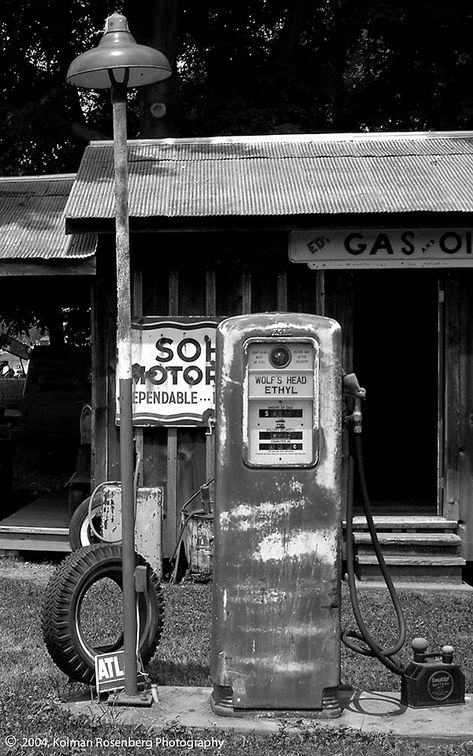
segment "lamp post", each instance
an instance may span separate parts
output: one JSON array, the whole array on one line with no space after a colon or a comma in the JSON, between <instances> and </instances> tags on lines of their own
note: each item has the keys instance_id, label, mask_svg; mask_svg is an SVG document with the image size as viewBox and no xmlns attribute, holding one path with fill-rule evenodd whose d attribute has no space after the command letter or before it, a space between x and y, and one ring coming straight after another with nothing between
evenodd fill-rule
<instances>
[{"instance_id":1,"label":"lamp post","mask_svg":"<svg viewBox=\"0 0 473 756\"><path fill-rule=\"evenodd\" d=\"M150 700L137 694L137 632L135 578L134 509L134 456L132 402L131 305L130 251L129 238L127 137L126 120L127 89L163 80L171 75L170 64L162 53L152 48L137 44L129 31L127 19L119 13L113 13L106 21L104 34L98 46L80 55L71 63L66 77L68 82L80 88L97 89L111 89L113 118L116 262L117 284L117 373L119 388L120 428L120 473L121 479L123 611L125 662L125 689L116 702L128 705L150 704Z\"/></svg>"}]
</instances>

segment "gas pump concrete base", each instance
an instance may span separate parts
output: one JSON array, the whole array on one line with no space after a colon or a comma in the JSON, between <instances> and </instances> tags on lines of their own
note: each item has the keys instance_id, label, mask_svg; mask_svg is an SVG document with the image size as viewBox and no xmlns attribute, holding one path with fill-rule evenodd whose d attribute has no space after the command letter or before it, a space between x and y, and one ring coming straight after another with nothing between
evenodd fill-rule
<instances>
[{"instance_id":1,"label":"gas pump concrete base","mask_svg":"<svg viewBox=\"0 0 473 756\"><path fill-rule=\"evenodd\" d=\"M353 691L343 691L340 695L342 715L335 719L316 719L306 717L306 713L285 715L280 712L264 712L259 716L243 715L230 717L216 717L208 703L212 690L208 687L164 686L158 688L158 701L149 708L119 708L114 715L116 724L144 727L149 738L155 743L164 729L169 740L172 736L170 732L178 721L180 728L186 728L196 741L212 732L214 737L224 738L225 732L268 735L277 734L283 725L286 733L302 734L307 738L313 734L315 745L317 736L321 729L341 730L345 732L369 734L384 734L418 742L459 744L473 740L473 701L471 696L467 696L464 706L456 706L415 709L402 705L399 692ZM90 701L90 697L82 692L82 699L60 704L74 716L94 718L103 716L103 704Z\"/></svg>"},{"instance_id":2,"label":"gas pump concrete base","mask_svg":"<svg viewBox=\"0 0 473 756\"><path fill-rule=\"evenodd\" d=\"M230 691L220 697L217 702L215 696L219 694L214 685L209 701L212 711L219 716L224 717L249 718L284 718L307 719L334 719L339 718L342 714L342 708L339 701L339 694L338 689L334 690L324 691L322 699L322 707L319 709L299 709L301 710L287 709L282 710L276 709L247 709L235 708L233 704L233 695Z\"/></svg>"}]
</instances>

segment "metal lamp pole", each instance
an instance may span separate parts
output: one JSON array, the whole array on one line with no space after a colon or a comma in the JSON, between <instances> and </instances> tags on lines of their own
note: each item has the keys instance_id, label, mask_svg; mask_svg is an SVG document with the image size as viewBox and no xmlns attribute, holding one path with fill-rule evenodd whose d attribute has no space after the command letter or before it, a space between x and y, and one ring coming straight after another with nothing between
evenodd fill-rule
<instances>
[{"instance_id":1,"label":"metal lamp pole","mask_svg":"<svg viewBox=\"0 0 473 756\"><path fill-rule=\"evenodd\" d=\"M127 102L127 89L163 80L172 74L169 62L159 51L136 43L129 31L126 17L115 12L106 21L105 32L98 46L76 58L69 67L67 81L79 87L95 89L110 88L113 112L116 266L117 282L117 373L119 391L120 427L120 461L121 481L123 612L125 663L125 690L114 702L129 705L148 705L151 701L149 697L138 695L137 678L137 631L135 577L134 510L134 451L132 405L131 294L128 192L127 131L126 124Z\"/></svg>"},{"instance_id":2,"label":"metal lamp pole","mask_svg":"<svg viewBox=\"0 0 473 756\"><path fill-rule=\"evenodd\" d=\"M122 563L125 666L125 696L132 697L138 696L136 646L137 630L134 574L135 564L134 533L134 452L132 406L131 306L131 281L129 235L127 143L126 122L126 85L113 83L111 91L113 111L115 198L115 223L117 294L117 375L119 391L120 425L120 466L122 522Z\"/></svg>"}]
</instances>

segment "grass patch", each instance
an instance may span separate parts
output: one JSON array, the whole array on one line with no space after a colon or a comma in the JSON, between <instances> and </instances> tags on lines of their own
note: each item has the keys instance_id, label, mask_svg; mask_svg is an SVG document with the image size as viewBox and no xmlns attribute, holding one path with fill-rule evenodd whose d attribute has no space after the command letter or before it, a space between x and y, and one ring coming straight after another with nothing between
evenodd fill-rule
<instances>
[{"instance_id":1,"label":"grass patch","mask_svg":"<svg viewBox=\"0 0 473 756\"><path fill-rule=\"evenodd\" d=\"M0 639L2 647L2 671L0 675L0 754L7 756L55 756L112 754L116 756L150 753L189 754L189 746L160 748L154 740L157 734L118 724L111 709L105 706L102 715L93 719L72 717L58 706L59 701L70 694L66 678L51 661L44 646L39 623L39 607L42 594L55 565L22 563L10 560L0 560ZM221 749L211 748L201 752L208 754L262 756L283 753L289 756L376 756L406 754L437 756L473 754L473 744L445 746L408 742L388 736L366 735L312 728L294 735L282 730L276 735L262 737L193 732L176 725L158 734L169 739L187 741L216 737L225 739ZM166 616L161 645L150 666L160 684L210 686L209 667L211 621L211 586L183 584L179 586L163 585L166 607ZM473 594L440 592L424 593L403 590L399 593L409 628L408 642L417 635L425 635L432 650L447 642L452 645L465 673L467 690L473 693L473 657L471 640L473 635ZM358 689L397 690L400 682L378 663L342 648L342 680ZM360 602L368 625L382 642L392 643L394 617L385 591L371 589L360 592ZM342 587L342 626L354 626L347 589ZM98 743L100 738L115 741L113 746L77 745L78 741ZM18 737L17 745L9 750L3 745L8 734ZM398 657L405 663L411 655L408 647Z\"/></svg>"}]
</instances>

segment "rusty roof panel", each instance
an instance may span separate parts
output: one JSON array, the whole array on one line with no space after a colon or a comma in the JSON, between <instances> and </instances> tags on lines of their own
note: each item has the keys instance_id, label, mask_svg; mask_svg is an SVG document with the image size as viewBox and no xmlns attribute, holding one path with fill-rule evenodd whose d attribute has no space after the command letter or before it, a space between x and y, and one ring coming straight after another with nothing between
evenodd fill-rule
<instances>
[{"instance_id":1,"label":"rusty roof panel","mask_svg":"<svg viewBox=\"0 0 473 756\"><path fill-rule=\"evenodd\" d=\"M131 217L175 217L246 216L361 213L430 212L473 212L473 132L396 133L315 135L264 137L225 137L185 140L141 140L129 142L129 208ZM114 217L113 182L113 142L91 142L86 150L65 211L67 221Z\"/></svg>"},{"instance_id":2,"label":"rusty roof panel","mask_svg":"<svg viewBox=\"0 0 473 756\"><path fill-rule=\"evenodd\" d=\"M1 232L0 259L58 259L87 258L95 253L96 237L91 235L67 237L65 233L64 210L75 176L70 174L56 176L24 177L0 177L0 224Z\"/></svg>"}]
</instances>

